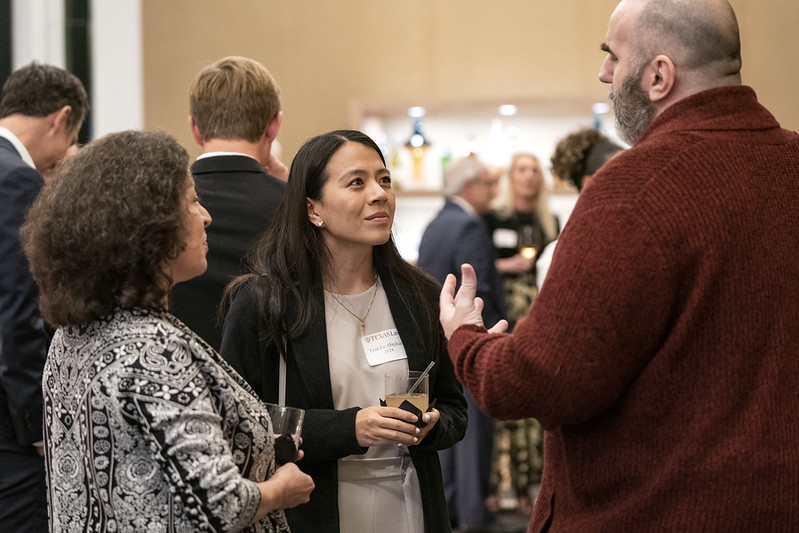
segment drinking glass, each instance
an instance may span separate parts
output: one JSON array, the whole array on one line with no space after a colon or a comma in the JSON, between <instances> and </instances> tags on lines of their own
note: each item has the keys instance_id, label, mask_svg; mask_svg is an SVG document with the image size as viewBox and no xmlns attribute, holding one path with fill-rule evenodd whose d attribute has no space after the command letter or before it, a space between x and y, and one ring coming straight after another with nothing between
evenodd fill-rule
<instances>
[{"instance_id":1,"label":"drinking glass","mask_svg":"<svg viewBox=\"0 0 799 533\"><path fill-rule=\"evenodd\" d=\"M295 461L297 457L300 443L300 439L304 415L304 410L298 408L273 404L266 404L272 423L273 431L275 438L275 452L276 462L280 465Z\"/></svg>"},{"instance_id":2,"label":"drinking glass","mask_svg":"<svg viewBox=\"0 0 799 533\"><path fill-rule=\"evenodd\" d=\"M385 402L388 407L398 407L406 400L412 404L423 413L427 411L429 403L429 375L423 376L420 383L414 387L422 373L421 371L409 371L407 372L393 372L385 374Z\"/></svg>"}]
</instances>

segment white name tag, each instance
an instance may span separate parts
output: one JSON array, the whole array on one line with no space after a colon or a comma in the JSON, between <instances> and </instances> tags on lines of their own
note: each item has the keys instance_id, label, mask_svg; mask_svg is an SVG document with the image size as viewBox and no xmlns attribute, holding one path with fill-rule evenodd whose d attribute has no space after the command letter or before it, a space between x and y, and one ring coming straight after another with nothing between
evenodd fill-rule
<instances>
[{"instance_id":1,"label":"white name tag","mask_svg":"<svg viewBox=\"0 0 799 533\"><path fill-rule=\"evenodd\" d=\"M362 346L368 362L370 366L376 366L388 362L408 358L397 329L390 329L380 332L367 335L361 337Z\"/></svg>"},{"instance_id":2,"label":"white name tag","mask_svg":"<svg viewBox=\"0 0 799 533\"><path fill-rule=\"evenodd\" d=\"M494 230L493 235L493 243L496 248L516 248L518 243L518 233L514 230L506 228L499 228Z\"/></svg>"}]
</instances>

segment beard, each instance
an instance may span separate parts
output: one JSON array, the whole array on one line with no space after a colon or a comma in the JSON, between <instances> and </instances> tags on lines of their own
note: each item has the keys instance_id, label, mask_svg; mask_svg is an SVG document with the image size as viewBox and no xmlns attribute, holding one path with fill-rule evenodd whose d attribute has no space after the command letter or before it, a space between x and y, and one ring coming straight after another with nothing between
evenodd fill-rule
<instances>
[{"instance_id":1,"label":"beard","mask_svg":"<svg viewBox=\"0 0 799 533\"><path fill-rule=\"evenodd\" d=\"M655 118L655 109L645 91L641 89L641 83L644 67L636 69L623 80L621 89L617 92L611 91L609 98L613 103L617 129L621 139L632 146L643 134Z\"/></svg>"}]
</instances>

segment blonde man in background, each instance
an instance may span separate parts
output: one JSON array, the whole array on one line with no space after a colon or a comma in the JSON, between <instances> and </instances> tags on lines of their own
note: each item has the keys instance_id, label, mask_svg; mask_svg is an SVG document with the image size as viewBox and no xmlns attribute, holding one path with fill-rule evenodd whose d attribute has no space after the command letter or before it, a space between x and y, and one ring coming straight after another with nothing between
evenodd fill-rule
<instances>
[{"instance_id":1,"label":"blonde man in background","mask_svg":"<svg viewBox=\"0 0 799 533\"><path fill-rule=\"evenodd\" d=\"M286 166L272 154L282 119L278 86L269 71L257 61L245 57L225 57L202 70L191 84L189 125L194 139L203 149L203 153L191 167L198 194L215 222L208 230L208 268L205 274L176 286L170 295L170 310L216 350L220 349L222 330L219 318L219 305L225 286L236 276L244 273L244 259L253 240L270 221L282 198L288 173Z\"/></svg>"}]
</instances>

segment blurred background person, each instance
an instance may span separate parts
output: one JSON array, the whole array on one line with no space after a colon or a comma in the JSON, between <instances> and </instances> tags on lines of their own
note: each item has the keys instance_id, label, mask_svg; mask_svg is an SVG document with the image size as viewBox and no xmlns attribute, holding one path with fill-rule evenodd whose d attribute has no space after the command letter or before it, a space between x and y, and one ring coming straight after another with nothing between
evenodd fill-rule
<instances>
[{"instance_id":1,"label":"blurred background person","mask_svg":"<svg viewBox=\"0 0 799 533\"><path fill-rule=\"evenodd\" d=\"M42 316L56 328L44 371L45 427L50 530L121 531L213 530L218 531L288 531L282 509L306 501L314 483L292 463L275 470L272 427L266 408L245 382L197 335L166 311L167 296L173 284L201 274L206 269L206 228L212 219L199 202L187 165L188 154L173 138L159 133L121 132L90 143L60 168L32 207L21 234L40 296Z\"/></svg>"},{"instance_id":2,"label":"blurred background person","mask_svg":"<svg viewBox=\"0 0 799 533\"><path fill-rule=\"evenodd\" d=\"M540 252L557 237L560 227L559 221L549 208L549 196L539 158L529 153L520 152L513 155L508 171L510 195L501 207L484 215L497 255L496 266L501 275L508 312L507 317L511 330L517 321L526 315L538 292L536 280L537 262ZM496 425L492 463L489 508L496 511L503 507L515 508L528 516L532 509L532 500L540 483L542 468L543 431L535 418L522 420L498 421ZM504 505L502 496L511 496L511 503Z\"/></svg>"},{"instance_id":3,"label":"blurred background person","mask_svg":"<svg viewBox=\"0 0 799 533\"><path fill-rule=\"evenodd\" d=\"M270 73L261 63L245 57L231 56L222 59L203 69L192 82L189 92L189 126L194 139L204 150L191 167L198 194L215 222L208 230L208 269L202 275L174 286L170 296L170 311L198 334L216 350L220 349L222 332L218 309L225 287L234 277L245 273L244 260L248 249L270 221L284 193L288 170L276 156L273 149L282 121L279 87Z\"/></svg>"},{"instance_id":4,"label":"blurred background person","mask_svg":"<svg viewBox=\"0 0 799 533\"><path fill-rule=\"evenodd\" d=\"M586 128L568 135L559 141L551 158L552 171L555 176L575 186L579 192L588 186L594 174L601 166L624 150L622 146L616 144L596 129ZM538 288L542 286L552 260L557 240L553 240L541 252L537 262L536 275Z\"/></svg>"},{"instance_id":5,"label":"blurred background person","mask_svg":"<svg viewBox=\"0 0 799 533\"><path fill-rule=\"evenodd\" d=\"M68 150L76 143L79 129L89 109L86 91L78 78L63 69L34 62L13 72L4 84L0 108L0 531L47 531L46 489L42 442L42 373L51 336L40 316L37 291L20 243L19 231L28 210L53 170Z\"/></svg>"},{"instance_id":6,"label":"blurred background person","mask_svg":"<svg viewBox=\"0 0 799 533\"><path fill-rule=\"evenodd\" d=\"M446 198L444 206L426 228L421 239L417 265L441 282L451 273L459 274L461 263L479 264L481 269L477 282L477 291L484 303L482 314L486 323L493 323L505 317L506 310L501 278L495 267L496 255L487 226L481 216L489 212L491 202L498 194L499 175L474 157L465 157L454 161L444 168L444 191ZM464 439L452 448L439 453L442 465L449 513L453 526L461 530L478 530L490 526L495 517L486 504L489 492L494 420L480 411L468 390L464 389L468 407L468 425Z\"/></svg>"},{"instance_id":7,"label":"blurred background person","mask_svg":"<svg viewBox=\"0 0 799 533\"><path fill-rule=\"evenodd\" d=\"M516 497L515 507L523 514L530 515L540 485L543 467L543 429L536 419L528 418L514 421L498 421L496 425L491 477L491 494L488 501L489 508L496 511L504 507L501 497L509 491ZM542 285L551 262L557 239L548 239L545 226L517 225L516 235L508 233L509 223L529 215L516 213L503 217L496 211L485 216L490 226L495 227L493 235L500 256L509 254L513 251L499 247L504 242L509 243L516 237L517 250L531 247L536 250L532 268L521 273L503 272L503 280L508 301L510 330L525 315ZM594 129L587 128L569 135L559 142L552 157L554 175L572 184L579 191L589 183L592 175L607 161L624 149ZM511 166L512 192L528 191L530 183L537 182L543 198L547 198L539 162L532 156L517 153ZM532 212L533 223L539 219L557 222L557 218L548 213L547 202L539 200L539 216ZM497 260L498 267L523 266L524 254L518 253L512 257ZM520 240L525 233L534 237Z\"/></svg>"},{"instance_id":8,"label":"blurred background person","mask_svg":"<svg viewBox=\"0 0 799 533\"><path fill-rule=\"evenodd\" d=\"M275 216L282 223L270 225L250 254L251 273L236 280L229 290L235 296L225 322L222 354L247 379L264 401L277 403L283 392L286 404L306 409L303 437L305 456L300 467L312 476L317 486L308 503L286 513L293 533L339 532L344 533L436 533L450 530L437 451L450 447L462 438L466 427L466 403L448 357L438 318L437 282L400 258L391 234L396 203L390 176L380 149L371 138L358 131L338 130L312 138L304 144L293 159L286 194ZM413 426L418 419L410 412L378 404L385 394L385 373L424 370L432 360L436 363L430 374L430 396L436 407L423 415L424 428Z\"/></svg>"},{"instance_id":9,"label":"blurred background person","mask_svg":"<svg viewBox=\"0 0 799 533\"><path fill-rule=\"evenodd\" d=\"M546 245L557 237L560 230L559 220L550 212L548 194L541 166L537 157L528 153L518 153L513 156L508 171L510 196L503 201L504 205L484 215L497 255L496 266L502 277L508 313L507 317L511 329L517 320L525 315L537 294L536 275L536 258Z\"/></svg>"}]
</instances>

